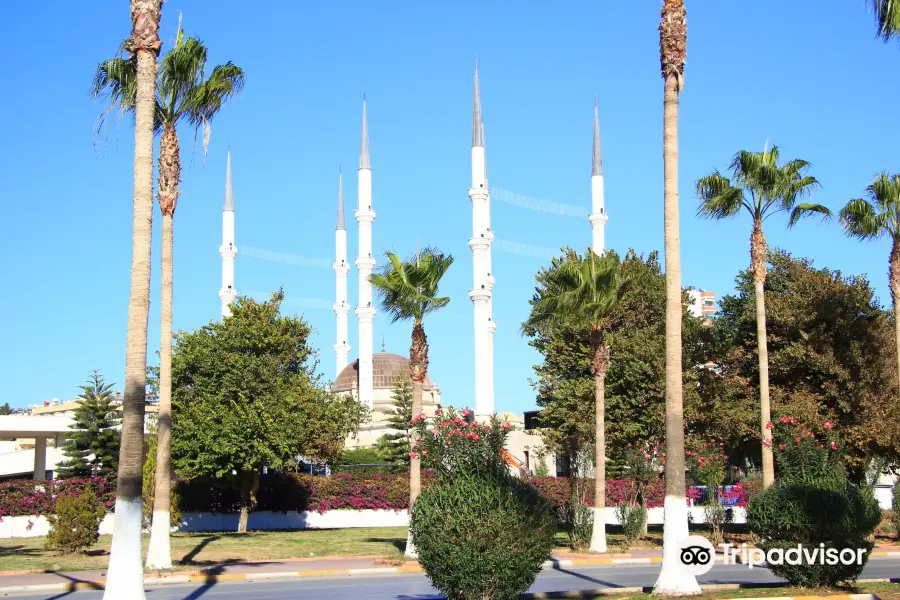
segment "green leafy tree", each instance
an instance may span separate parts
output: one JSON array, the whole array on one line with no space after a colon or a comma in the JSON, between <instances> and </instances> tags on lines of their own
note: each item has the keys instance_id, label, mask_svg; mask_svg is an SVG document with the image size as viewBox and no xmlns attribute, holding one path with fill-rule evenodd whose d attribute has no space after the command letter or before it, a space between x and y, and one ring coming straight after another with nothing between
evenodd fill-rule
<instances>
[{"instance_id":1,"label":"green leafy tree","mask_svg":"<svg viewBox=\"0 0 900 600\"><path fill-rule=\"evenodd\" d=\"M408 467L410 463L409 453L410 449L411 426L410 422L413 416L412 403L412 386L409 378L399 377L392 393L392 407L385 412L387 424L394 431L380 437L377 443L379 452L383 460L396 466Z\"/></svg>"},{"instance_id":2,"label":"green leafy tree","mask_svg":"<svg viewBox=\"0 0 900 600\"><path fill-rule=\"evenodd\" d=\"M890 291L893 304L895 332L895 345L897 349L897 370L900 375L900 313L898 313L898 302L900 302L900 175L880 173L867 189L869 199L858 198L850 201L840 212L840 221L849 236L862 240L875 240L881 238L889 238L892 244L889 260ZM900 19L899 15L893 14L892 19ZM895 4L891 10L900 10ZM895 3L881 2L882 5Z\"/></svg>"},{"instance_id":3,"label":"green leafy tree","mask_svg":"<svg viewBox=\"0 0 900 600\"><path fill-rule=\"evenodd\" d=\"M232 316L219 322L212 322L192 332L177 334L173 362L173 455L176 471L184 478L210 477L227 480L239 487L241 498L240 532L245 532L258 487L261 468L284 470L296 464L298 456L333 464L338 460L347 436L355 432L366 415L366 408L346 395L328 393L316 371L315 351L309 344L310 325L301 318L282 315L279 310L285 294L279 290L265 303L241 296L233 306Z\"/></svg>"},{"instance_id":4,"label":"green leafy tree","mask_svg":"<svg viewBox=\"0 0 900 600\"><path fill-rule=\"evenodd\" d=\"M0 416L4 415L8 415L12 414L13 411L8 402L1 405L0 406Z\"/></svg>"},{"instance_id":5,"label":"green leafy tree","mask_svg":"<svg viewBox=\"0 0 900 600\"><path fill-rule=\"evenodd\" d=\"M796 159L779 166L778 146L759 152L740 151L734 157L730 166L732 178L726 178L717 171L697 181L696 193L700 201L698 215L705 218L719 220L731 218L746 210L752 220L752 232L750 237L751 265L754 277L757 323L760 405L760 431L763 439L762 460L764 487L774 483L774 467L771 445L771 432L765 427L771 420L768 370L769 366L766 332L766 311L764 289L766 278L766 244L763 228L764 219L779 212L789 212L788 228L793 227L802 217L818 214L828 218L830 210L819 204L797 202L810 194L819 182L807 173L809 166L807 161Z\"/></svg>"},{"instance_id":6,"label":"green leafy tree","mask_svg":"<svg viewBox=\"0 0 900 600\"><path fill-rule=\"evenodd\" d=\"M79 403L73 414L72 430L63 446L63 452L66 458L57 468L56 474L58 478L97 476L111 479L117 472L120 446L120 433L117 428L121 421L113 390L113 384L106 383L99 371L95 369L87 385L80 386L82 392L78 399Z\"/></svg>"},{"instance_id":7,"label":"green leafy tree","mask_svg":"<svg viewBox=\"0 0 900 600\"><path fill-rule=\"evenodd\" d=\"M607 334L624 289L619 270L620 260L615 254L600 256L588 249L584 257L570 255L565 261L552 263L553 275L549 278L547 288L537 293L531 303L531 312L522 332L540 325L565 325L573 322L586 325L587 339L590 349L590 370L593 377L595 414L595 512L590 550L596 552L606 552L605 513L605 479L606 457L605 426L605 381L610 360L610 347Z\"/></svg>"},{"instance_id":8,"label":"green leafy tree","mask_svg":"<svg viewBox=\"0 0 900 600\"><path fill-rule=\"evenodd\" d=\"M814 267L812 261L777 250L769 252L765 303L769 309L767 318L771 368L770 376L774 413L788 414L812 423L830 420L838 427L844 447L842 455L854 482L864 483L866 466L876 457L893 464L900 456L900 435L895 424L900 405L896 390L894 329L888 314L880 305L867 278ZM754 281L752 271L744 270L736 279L737 294L722 298L720 315L713 328L721 339L714 360L718 368L700 381L701 405L694 411L691 426L696 433L725 442L728 456L756 458L761 441L754 425L757 416L747 410L757 389L759 363L756 358Z\"/></svg>"},{"instance_id":9,"label":"green leafy tree","mask_svg":"<svg viewBox=\"0 0 900 600\"><path fill-rule=\"evenodd\" d=\"M203 147L207 148L212 120L225 103L243 88L245 75L242 69L230 62L214 67L206 79L207 49L200 39L185 36L179 23L174 47L163 56L157 77L154 127L157 133L161 133L158 163L158 200L162 216L160 364L158 373L159 396L158 465L155 515L160 521L152 530L147 566L158 569L166 569L172 566L168 524L171 451L171 383L174 212L180 195L181 167L177 127L180 122L190 124L196 134L204 128ZM94 76L93 95L108 97L112 108L118 108L120 113L134 111L136 96L136 63L122 56L125 46L123 42L120 56L100 63Z\"/></svg>"},{"instance_id":10,"label":"green leafy tree","mask_svg":"<svg viewBox=\"0 0 900 600\"><path fill-rule=\"evenodd\" d=\"M388 264L378 273L372 275L370 279L380 299L381 306L391 317L392 322L412 320L413 325L409 364L412 389L412 411L414 415L422 414L422 400L423 382L427 376L428 360L428 344L423 325L424 317L448 305L451 298L438 296L439 283L453 262L453 257L433 248L426 248L410 259L404 260L392 252L387 252ZM410 507L414 504L421 490L420 458L410 457ZM406 554L411 557L416 556L410 533L407 541Z\"/></svg>"}]
</instances>

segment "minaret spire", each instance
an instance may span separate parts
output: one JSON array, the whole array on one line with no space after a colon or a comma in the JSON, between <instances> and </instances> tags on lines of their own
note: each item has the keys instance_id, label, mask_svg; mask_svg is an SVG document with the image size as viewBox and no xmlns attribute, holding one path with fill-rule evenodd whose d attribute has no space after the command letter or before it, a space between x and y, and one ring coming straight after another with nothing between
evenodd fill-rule
<instances>
[{"instance_id":1,"label":"minaret spire","mask_svg":"<svg viewBox=\"0 0 900 600\"><path fill-rule=\"evenodd\" d=\"M596 96L594 102L593 152L591 183L592 211L589 216L592 232L592 249L596 254L601 255L605 253L605 227L608 217L605 211L604 181L600 140L598 109Z\"/></svg>"},{"instance_id":2,"label":"minaret spire","mask_svg":"<svg viewBox=\"0 0 900 600\"><path fill-rule=\"evenodd\" d=\"M493 335L497 324L492 318L492 289L495 281L491 271L491 249L493 234L490 225L490 195L488 185L483 123L478 72L478 64L476 59L474 79L474 93L472 143L471 155L472 161L472 185L468 193L472 203L473 219L473 233L469 243L473 258L473 287L469 294L474 311L475 379L475 416L482 420L487 419L494 411L493 358Z\"/></svg>"},{"instance_id":3,"label":"minaret spire","mask_svg":"<svg viewBox=\"0 0 900 600\"><path fill-rule=\"evenodd\" d=\"M358 319L359 331L359 402L371 409L373 405L374 386L373 371L373 322L376 310L373 304L372 287L369 279L377 263L372 254L372 225L375 219L375 212L372 208L372 174L369 150L366 104L365 97L363 103L362 129L358 175L358 206L355 212L359 233L358 256L355 262L359 276L359 302L355 311Z\"/></svg>"},{"instance_id":4,"label":"minaret spire","mask_svg":"<svg viewBox=\"0 0 900 600\"><path fill-rule=\"evenodd\" d=\"M227 155L225 191L225 197L223 209L223 227L222 244L219 250L222 261L222 286L219 292L222 316L226 317L231 316L230 305L237 295L234 285L234 260L237 254L237 248L234 243L234 225L235 221L230 150Z\"/></svg>"},{"instance_id":5,"label":"minaret spire","mask_svg":"<svg viewBox=\"0 0 900 600\"><path fill-rule=\"evenodd\" d=\"M339 171L338 209L335 236L335 262L333 266L336 277L336 302L333 307L336 317L336 343L334 347L336 363L335 380L349 362L350 347L348 340L348 315L350 309L347 296L347 275L349 271L349 264L347 260L347 244L344 218L342 172Z\"/></svg>"}]
</instances>

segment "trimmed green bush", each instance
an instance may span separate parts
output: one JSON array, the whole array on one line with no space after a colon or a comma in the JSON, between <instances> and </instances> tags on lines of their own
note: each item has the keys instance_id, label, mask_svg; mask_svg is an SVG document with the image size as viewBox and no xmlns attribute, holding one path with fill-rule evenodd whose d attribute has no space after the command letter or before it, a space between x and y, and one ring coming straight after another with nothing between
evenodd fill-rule
<instances>
[{"instance_id":1,"label":"trimmed green bush","mask_svg":"<svg viewBox=\"0 0 900 600\"><path fill-rule=\"evenodd\" d=\"M768 565L773 574L786 579L793 585L808 587L832 586L855 581L863 569L874 544L867 539L881 520L880 509L871 487L859 487L850 483L839 460L842 448L839 440L833 435L830 422L826 422L821 433L815 434L804 424L791 417L782 417L775 428L777 477L775 484L749 500L748 523L750 530L759 540L758 547L768 554L769 550L796 548L799 544L807 551L826 551L825 565L819 559L810 564L805 559L796 565ZM865 550L860 564L828 564L827 551L832 550Z\"/></svg>"},{"instance_id":2,"label":"trimmed green bush","mask_svg":"<svg viewBox=\"0 0 900 600\"><path fill-rule=\"evenodd\" d=\"M58 498L56 504L56 514L49 515L50 529L45 541L45 547L66 554L80 552L94 545L99 537L99 526L106 512L104 504L96 495L91 487L87 487L84 491L75 496L66 495Z\"/></svg>"},{"instance_id":3,"label":"trimmed green bush","mask_svg":"<svg viewBox=\"0 0 900 600\"><path fill-rule=\"evenodd\" d=\"M638 504L622 504L617 507L616 512L618 518L628 545L631 546L643 535L643 529L646 516L646 512L644 508Z\"/></svg>"},{"instance_id":4,"label":"trimmed green bush","mask_svg":"<svg viewBox=\"0 0 900 600\"><path fill-rule=\"evenodd\" d=\"M433 586L452 599L513 600L530 587L552 550L557 521L548 502L530 483L504 475L495 476L455 473L453 477L442 477L422 492L413 506L410 526L421 564Z\"/></svg>"}]
</instances>

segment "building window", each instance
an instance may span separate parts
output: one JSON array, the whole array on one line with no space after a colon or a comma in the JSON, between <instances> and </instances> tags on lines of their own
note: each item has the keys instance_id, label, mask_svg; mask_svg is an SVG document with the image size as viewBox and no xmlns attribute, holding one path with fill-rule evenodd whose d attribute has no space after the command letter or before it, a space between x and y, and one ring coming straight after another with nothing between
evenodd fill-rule
<instances>
[{"instance_id":1,"label":"building window","mask_svg":"<svg viewBox=\"0 0 900 600\"><path fill-rule=\"evenodd\" d=\"M566 477L570 476L571 472L571 468L570 461L568 456L560 454L556 458L556 477Z\"/></svg>"}]
</instances>

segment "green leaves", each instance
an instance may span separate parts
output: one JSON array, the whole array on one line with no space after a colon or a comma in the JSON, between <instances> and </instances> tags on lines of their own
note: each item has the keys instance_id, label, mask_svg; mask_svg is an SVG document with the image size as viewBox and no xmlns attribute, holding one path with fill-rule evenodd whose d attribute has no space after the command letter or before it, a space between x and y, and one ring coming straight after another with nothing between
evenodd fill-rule
<instances>
[{"instance_id":1,"label":"green leaves","mask_svg":"<svg viewBox=\"0 0 900 600\"><path fill-rule=\"evenodd\" d=\"M105 382L99 371L94 371L88 385L80 386L82 393L78 398L79 404L74 413L73 423L69 426L72 430L63 446L63 452L67 459L56 468L58 478L97 476L111 478L116 475L118 468L120 433L117 428L121 421L117 404L112 390L113 384Z\"/></svg>"},{"instance_id":2,"label":"green leaves","mask_svg":"<svg viewBox=\"0 0 900 600\"><path fill-rule=\"evenodd\" d=\"M867 0L869 5L873 10L875 14L879 36L886 42L900 35L900 2L897 0Z\"/></svg>"},{"instance_id":3,"label":"green leaves","mask_svg":"<svg viewBox=\"0 0 900 600\"><path fill-rule=\"evenodd\" d=\"M417 323L421 323L425 315L445 307L451 300L447 297L438 297L438 287L441 279L454 261L451 255L446 255L434 248L426 248L415 256L405 260L390 251L386 252L389 263L369 278L379 297L383 310L391 316L392 323L410 319Z\"/></svg>"},{"instance_id":4,"label":"green leaves","mask_svg":"<svg viewBox=\"0 0 900 600\"><path fill-rule=\"evenodd\" d=\"M810 166L807 161L799 159L789 161L782 166L778 166L779 150L776 145L770 150L766 149L762 152L739 151L733 158L730 167L732 174L731 180L716 171L696 182L696 194L699 200L698 215L704 218L719 220L736 216L742 207L746 209L755 223L761 223L770 215L784 211L791 213L788 226L792 227L800 218L816 213L829 217L830 210L819 204L796 204L800 199L809 196L819 184L815 178L806 174Z\"/></svg>"},{"instance_id":5,"label":"green leaves","mask_svg":"<svg viewBox=\"0 0 900 600\"><path fill-rule=\"evenodd\" d=\"M218 478L230 477L233 472L259 471L263 466L279 469L295 464L298 456L330 462L337 461L347 436L355 432L367 411L351 397L327 393L315 370L315 352L309 344L310 325L300 318L282 316L279 309L284 294L279 291L267 302L258 303L249 298L239 298L233 306L232 316L219 322L212 322L192 333L177 333L173 359L173 459L177 472L186 477L212 476Z\"/></svg>"},{"instance_id":6,"label":"green leaves","mask_svg":"<svg viewBox=\"0 0 900 600\"><path fill-rule=\"evenodd\" d=\"M852 199L840 212L840 221L847 235L863 240L887 236L895 240L900 239L900 174L889 175L883 172L867 187L868 199Z\"/></svg>"}]
</instances>

